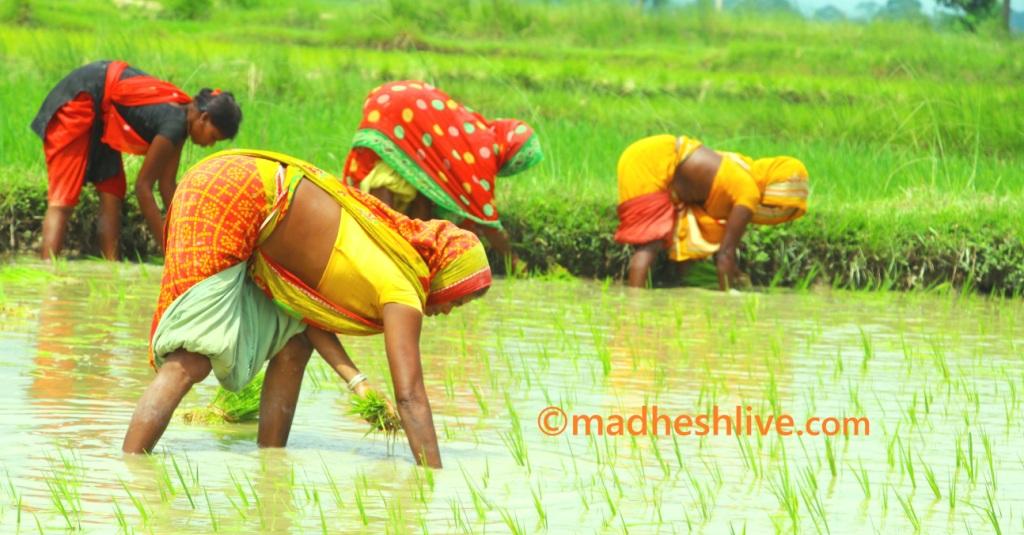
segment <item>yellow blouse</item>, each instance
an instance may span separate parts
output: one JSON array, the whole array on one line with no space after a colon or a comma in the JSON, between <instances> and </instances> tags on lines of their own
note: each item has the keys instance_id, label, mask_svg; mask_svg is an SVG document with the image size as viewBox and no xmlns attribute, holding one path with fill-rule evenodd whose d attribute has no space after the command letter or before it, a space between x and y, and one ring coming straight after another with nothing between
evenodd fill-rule
<instances>
[{"instance_id":1,"label":"yellow blouse","mask_svg":"<svg viewBox=\"0 0 1024 535\"><path fill-rule=\"evenodd\" d=\"M372 239L347 210L342 209L337 235L330 260L317 287L318 292L336 304L375 322L381 322L383 305L387 303L401 303L422 312L422 304L416 289L395 263Z\"/></svg>"},{"instance_id":2,"label":"yellow blouse","mask_svg":"<svg viewBox=\"0 0 1024 535\"><path fill-rule=\"evenodd\" d=\"M750 173L750 165L741 155L733 153L721 153L722 161L718 171L713 181L707 198L702 206L708 215L716 219L727 219L733 207L738 206L744 206L752 211L756 211L761 202L762 193L758 184Z\"/></svg>"}]
</instances>

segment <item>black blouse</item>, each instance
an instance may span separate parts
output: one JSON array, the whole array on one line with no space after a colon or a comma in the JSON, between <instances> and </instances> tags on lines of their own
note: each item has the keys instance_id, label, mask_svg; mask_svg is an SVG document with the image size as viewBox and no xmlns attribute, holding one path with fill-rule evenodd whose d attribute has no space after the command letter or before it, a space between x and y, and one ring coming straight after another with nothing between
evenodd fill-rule
<instances>
[{"instance_id":1,"label":"black blouse","mask_svg":"<svg viewBox=\"0 0 1024 535\"><path fill-rule=\"evenodd\" d=\"M97 61L73 70L50 91L30 126L40 138L44 138L49 121L58 110L82 92L89 93L93 101L95 117L91 133L90 153L85 179L90 182L98 182L114 176L121 171L121 156L119 152L101 142L104 126L101 108L107 68L111 61ZM117 110L137 134L148 143L152 142L156 135L164 136L177 146L187 138L187 119L185 107L165 103L133 107L116 105ZM145 71L129 66L124 70L121 79L144 75Z\"/></svg>"}]
</instances>

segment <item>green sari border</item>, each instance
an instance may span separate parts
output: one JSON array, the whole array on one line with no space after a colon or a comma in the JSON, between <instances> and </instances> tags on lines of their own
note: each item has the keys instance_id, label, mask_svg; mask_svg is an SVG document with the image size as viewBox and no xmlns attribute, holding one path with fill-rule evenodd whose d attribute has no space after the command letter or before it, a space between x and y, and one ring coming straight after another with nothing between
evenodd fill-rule
<instances>
[{"instance_id":1,"label":"green sari border","mask_svg":"<svg viewBox=\"0 0 1024 535\"><path fill-rule=\"evenodd\" d=\"M352 147L366 148L374 152L380 159L394 170L420 192L444 211L455 214L481 225L499 229L503 228L500 221L491 221L483 220L468 213L451 198L443 189L385 134L373 129L361 129L356 132L353 138Z\"/></svg>"}]
</instances>

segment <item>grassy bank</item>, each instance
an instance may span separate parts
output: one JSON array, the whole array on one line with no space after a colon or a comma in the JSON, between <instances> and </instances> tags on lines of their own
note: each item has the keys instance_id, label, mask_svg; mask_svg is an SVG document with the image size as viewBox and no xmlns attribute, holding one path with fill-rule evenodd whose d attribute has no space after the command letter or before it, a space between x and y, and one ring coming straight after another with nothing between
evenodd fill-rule
<instances>
[{"instance_id":1,"label":"grassy bank","mask_svg":"<svg viewBox=\"0 0 1024 535\"><path fill-rule=\"evenodd\" d=\"M288 151L337 172L359 117L361 99L377 83L398 78L425 78L490 116L516 116L531 122L542 138L547 158L539 168L499 183L499 208L523 256L538 266L556 262L583 276L619 276L629 252L610 240L615 226L615 163L621 150L637 137L664 132L693 134L711 146L759 156L790 154L803 160L812 174L812 213L792 226L751 231L742 260L756 282L792 285L819 282L858 287L916 288L948 283L1001 292L1024 292L1024 180L1024 95L1018 89L1024 73L1024 47L1017 41L940 31L913 24L829 24L715 14L696 8L646 13L624 3L548 4L461 0L425 4L394 1L362 4L303 2L282 7L260 2L219 2L199 20L179 20L139 4L29 2L29 16L19 25L5 23L0 41L0 62L8 75L0 82L0 172L0 248L33 248L45 204L45 173L40 142L26 127L49 87L70 69L95 58L121 57L192 91L206 85L233 90L242 102L246 120L234 145ZM128 258L151 253L136 212L129 205L124 249ZM70 245L93 252L89 204L77 211ZM192 146L183 156L183 168L210 152ZM661 269L660 281L671 279L670 270Z\"/></svg>"}]
</instances>

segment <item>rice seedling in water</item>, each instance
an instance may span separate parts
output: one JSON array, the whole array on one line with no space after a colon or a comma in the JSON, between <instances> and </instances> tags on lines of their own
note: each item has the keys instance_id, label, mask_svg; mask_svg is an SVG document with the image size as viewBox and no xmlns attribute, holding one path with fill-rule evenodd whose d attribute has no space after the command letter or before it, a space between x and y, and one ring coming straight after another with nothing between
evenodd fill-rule
<instances>
[{"instance_id":1,"label":"rice seedling in water","mask_svg":"<svg viewBox=\"0 0 1024 535\"><path fill-rule=\"evenodd\" d=\"M489 416L489 407L487 403L485 398L475 383L471 381L469 384L472 392L477 403L480 408L482 416L485 417ZM485 359L485 362L489 362L489 359Z\"/></svg>"},{"instance_id":2,"label":"rice seedling in water","mask_svg":"<svg viewBox=\"0 0 1024 535\"><path fill-rule=\"evenodd\" d=\"M907 517L914 529L915 533L920 533L921 529L921 522L913 506L911 497L904 499L901 495L897 493L896 496Z\"/></svg>"},{"instance_id":3,"label":"rice seedling in water","mask_svg":"<svg viewBox=\"0 0 1024 535\"><path fill-rule=\"evenodd\" d=\"M802 483L800 487L800 492L811 519L815 527L819 533L830 533L830 529L827 520L827 515L825 509L818 492L818 487L816 479L810 467L806 467L801 476Z\"/></svg>"},{"instance_id":4,"label":"rice seedling in water","mask_svg":"<svg viewBox=\"0 0 1024 535\"><path fill-rule=\"evenodd\" d=\"M55 508L61 515L65 521L68 529L77 530L81 530L81 525L77 518L79 508L75 506L75 497L68 488L65 482L54 473L54 478L46 478L45 481L50 493L51 500Z\"/></svg>"},{"instance_id":5,"label":"rice seedling in water","mask_svg":"<svg viewBox=\"0 0 1024 535\"><path fill-rule=\"evenodd\" d=\"M212 529L215 533L219 531L219 526L215 515L213 510L213 506L208 493L207 489L203 489L204 494Z\"/></svg>"},{"instance_id":6,"label":"rice seedling in water","mask_svg":"<svg viewBox=\"0 0 1024 535\"><path fill-rule=\"evenodd\" d=\"M951 512L955 509L956 505L957 493L957 478L958 472L954 471L949 479L948 490L948 504Z\"/></svg>"},{"instance_id":7,"label":"rice seedling in water","mask_svg":"<svg viewBox=\"0 0 1024 535\"><path fill-rule=\"evenodd\" d=\"M996 534L999 535L1003 535L999 521L999 517L992 493L992 489L986 489L986 504L984 508L984 514L993 527Z\"/></svg>"},{"instance_id":8,"label":"rice seedling in water","mask_svg":"<svg viewBox=\"0 0 1024 535\"><path fill-rule=\"evenodd\" d=\"M7 473L9 493L10 492L11 501L16 504L16 510L17 514L16 519L16 524L20 531L22 511L22 504L23 496L17 492L16 488L14 485L12 477L9 472Z\"/></svg>"},{"instance_id":9,"label":"rice seedling in water","mask_svg":"<svg viewBox=\"0 0 1024 535\"><path fill-rule=\"evenodd\" d=\"M364 526L368 526L368 518L360 489L360 483L357 479L354 491L354 498L361 521ZM364 480L363 486L363 490L366 491L365 482Z\"/></svg>"},{"instance_id":10,"label":"rice seedling in water","mask_svg":"<svg viewBox=\"0 0 1024 535\"><path fill-rule=\"evenodd\" d=\"M149 519L149 512L140 498L134 495L127 485L122 479L118 478L121 486L126 493L138 512L142 520L143 525L148 525Z\"/></svg>"},{"instance_id":11,"label":"rice seedling in water","mask_svg":"<svg viewBox=\"0 0 1024 535\"><path fill-rule=\"evenodd\" d=\"M835 445L827 434L824 438L824 442L827 462L832 476L834 479L837 475L837 470L835 454Z\"/></svg>"},{"instance_id":12,"label":"rice seedling in water","mask_svg":"<svg viewBox=\"0 0 1024 535\"><path fill-rule=\"evenodd\" d=\"M177 462L176 458L171 455L172 465L180 482L192 509L194 510L196 507L195 502L189 489L189 487L186 483L181 470Z\"/></svg>"},{"instance_id":13,"label":"rice seedling in water","mask_svg":"<svg viewBox=\"0 0 1024 535\"><path fill-rule=\"evenodd\" d=\"M863 350L863 357L861 366L862 370L866 370L868 366L869 361L874 358L874 350L870 336L862 329L864 328L858 326Z\"/></svg>"},{"instance_id":14,"label":"rice seedling in water","mask_svg":"<svg viewBox=\"0 0 1024 535\"><path fill-rule=\"evenodd\" d=\"M244 520L248 517L247 511L249 507L249 500L243 488L237 479L233 471L229 467L228 474L232 484L240 499L239 504L235 503L231 496L227 496L229 502L238 513L239 517Z\"/></svg>"},{"instance_id":15,"label":"rice seedling in water","mask_svg":"<svg viewBox=\"0 0 1024 535\"><path fill-rule=\"evenodd\" d=\"M129 533L130 529L127 523L125 516L118 503L116 498L112 498L112 502L115 510L115 518L117 521L119 529L123 533Z\"/></svg>"},{"instance_id":16,"label":"rice seedling in water","mask_svg":"<svg viewBox=\"0 0 1024 535\"><path fill-rule=\"evenodd\" d=\"M472 482L468 474L464 468L459 468L462 472L466 485L469 490L478 519L482 521L486 520L486 511L493 509L493 507L483 494Z\"/></svg>"},{"instance_id":17,"label":"rice seedling in water","mask_svg":"<svg viewBox=\"0 0 1024 535\"><path fill-rule=\"evenodd\" d=\"M654 434L650 434L651 448L666 478L671 475L671 470L668 464L661 454L658 444L658 437Z\"/></svg>"},{"instance_id":18,"label":"rice seedling in water","mask_svg":"<svg viewBox=\"0 0 1024 535\"><path fill-rule=\"evenodd\" d=\"M321 526L321 532L325 535L328 533L328 529L326 520L320 500L319 495L316 489L314 489L313 494L313 500L316 506L319 513L319 517Z\"/></svg>"},{"instance_id":19,"label":"rice seedling in water","mask_svg":"<svg viewBox=\"0 0 1024 535\"><path fill-rule=\"evenodd\" d=\"M956 438L956 448L957 468L963 467L968 476L968 479L972 485L976 483L977 473L977 461L974 456L973 437L970 431L967 436L968 447L965 451L962 446L961 435Z\"/></svg>"},{"instance_id":20,"label":"rice seedling in water","mask_svg":"<svg viewBox=\"0 0 1024 535\"><path fill-rule=\"evenodd\" d=\"M760 458L754 451L749 438L737 433L735 436L741 452L741 457L747 469L751 471L756 479L762 478L763 473L763 468L761 465ZM678 456L678 448L677 453Z\"/></svg>"},{"instance_id":21,"label":"rice seedling in water","mask_svg":"<svg viewBox=\"0 0 1024 535\"><path fill-rule=\"evenodd\" d=\"M607 504L610 512L610 516L614 516L616 514L617 510L615 503L615 501L612 497L603 477L598 480L600 481L602 493L605 498Z\"/></svg>"},{"instance_id":22,"label":"rice seedling in water","mask_svg":"<svg viewBox=\"0 0 1024 535\"><path fill-rule=\"evenodd\" d=\"M543 504L543 497L539 481L536 490L531 485L530 490L536 512L537 511L539 520L538 523L545 531L549 528L547 514Z\"/></svg>"},{"instance_id":23,"label":"rice seedling in water","mask_svg":"<svg viewBox=\"0 0 1024 535\"><path fill-rule=\"evenodd\" d=\"M266 520L265 515L265 511L263 506L263 502L260 497L260 494L250 479L248 475L244 475L250 491L252 495L257 517L260 523L261 529L265 529Z\"/></svg>"},{"instance_id":24,"label":"rice seedling in water","mask_svg":"<svg viewBox=\"0 0 1024 535\"><path fill-rule=\"evenodd\" d=\"M341 497L340 491L333 475L325 462L321 457L321 465L324 474L327 478L329 485L337 507L341 511L344 507L344 501ZM254 489L254 495L258 500L258 494L256 494Z\"/></svg>"},{"instance_id":25,"label":"rice seedling in water","mask_svg":"<svg viewBox=\"0 0 1024 535\"><path fill-rule=\"evenodd\" d=\"M38 531L40 535L46 535L46 534L43 529L38 517L35 513L33 513L33 517L35 521L37 528Z\"/></svg>"},{"instance_id":26,"label":"rice seedling in water","mask_svg":"<svg viewBox=\"0 0 1024 535\"><path fill-rule=\"evenodd\" d=\"M859 472L857 469L853 469L853 473L864 494L865 500L869 500L871 496L869 476L863 465L863 462L860 463Z\"/></svg>"},{"instance_id":27,"label":"rice seedling in water","mask_svg":"<svg viewBox=\"0 0 1024 535\"><path fill-rule=\"evenodd\" d=\"M690 485L691 494L697 500L698 508L702 523L706 523L711 519L712 511L714 507L713 501L714 497L713 491L710 486L705 487L701 485L699 481L687 469L687 475Z\"/></svg>"},{"instance_id":28,"label":"rice seedling in water","mask_svg":"<svg viewBox=\"0 0 1024 535\"><path fill-rule=\"evenodd\" d=\"M788 466L784 461L777 478L769 479L769 486L771 491L776 497L782 510L786 512L791 523L790 531L795 531L799 530L799 504L798 497L791 480L789 472Z\"/></svg>"},{"instance_id":29,"label":"rice seedling in water","mask_svg":"<svg viewBox=\"0 0 1024 535\"><path fill-rule=\"evenodd\" d=\"M900 441L900 450L902 453L902 464L909 478L913 489L916 489L916 482L915 471L909 443L905 449L904 449Z\"/></svg>"},{"instance_id":30,"label":"rice seedling in water","mask_svg":"<svg viewBox=\"0 0 1024 535\"><path fill-rule=\"evenodd\" d=\"M517 412L515 410L508 395L506 393L506 403L509 411L511 423L511 430L508 432L503 432L499 433L500 438L512 455L517 465L526 467L528 472L530 471L528 452Z\"/></svg>"},{"instance_id":31,"label":"rice seedling in water","mask_svg":"<svg viewBox=\"0 0 1024 535\"><path fill-rule=\"evenodd\" d=\"M191 424L206 425L225 423L238 423L258 419L261 392L265 375L261 372L247 385L239 392L232 392L220 387L213 401L205 408L187 410L182 416L184 421Z\"/></svg>"},{"instance_id":32,"label":"rice seedling in water","mask_svg":"<svg viewBox=\"0 0 1024 535\"><path fill-rule=\"evenodd\" d=\"M928 464L919 456L919 460L924 467L926 480L935 497L936 501L941 500L941 494L934 472Z\"/></svg>"},{"instance_id":33,"label":"rice seedling in water","mask_svg":"<svg viewBox=\"0 0 1024 535\"><path fill-rule=\"evenodd\" d=\"M982 431L982 442L986 457L987 464L990 470L990 481L993 489L997 488L996 474L994 466L992 447L988 434Z\"/></svg>"},{"instance_id":34,"label":"rice seedling in water","mask_svg":"<svg viewBox=\"0 0 1024 535\"><path fill-rule=\"evenodd\" d=\"M517 516L503 508L499 510L501 516L511 533L515 535L523 534L527 532L519 520Z\"/></svg>"},{"instance_id":35,"label":"rice seedling in water","mask_svg":"<svg viewBox=\"0 0 1024 535\"><path fill-rule=\"evenodd\" d=\"M471 533L472 531L469 525L469 521L465 514L460 502L459 502L453 498L449 498L449 504L456 529L460 532L465 533Z\"/></svg>"}]
</instances>

